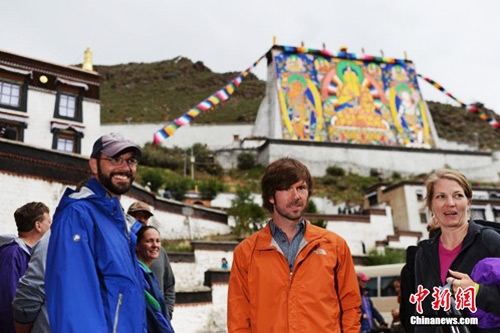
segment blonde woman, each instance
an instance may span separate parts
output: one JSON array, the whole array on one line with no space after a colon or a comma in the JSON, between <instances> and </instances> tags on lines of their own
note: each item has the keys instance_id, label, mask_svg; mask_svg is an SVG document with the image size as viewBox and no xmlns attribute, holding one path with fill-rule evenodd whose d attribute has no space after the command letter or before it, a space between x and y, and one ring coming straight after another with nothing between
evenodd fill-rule
<instances>
[{"instance_id":1,"label":"blonde woman","mask_svg":"<svg viewBox=\"0 0 500 333\"><path fill-rule=\"evenodd\" d=\"M470 287L474 288L476 306L486 312L498 312L500 307L500 289L494 285L478 285L469 276L474 266L482 259L488 257L500 257L500 235L492 229L483 227L469 219L469 211L472 199L472 188L464 175L453 170L443 169L430 174L426 182L427 195L426 204L434 219L441 229L434 238L421 242L417 251L415 263L415 271L416 285L427 289L430 293L422 303L423 315L427 317L445 316L445 314L432 309L431 303L433 299L434 287L439 287L450 283L455 294L458 288L466 289ZM451 332L450 326L416 326L414 331L419 332ZM480 317L479 325L468 326L469 332L492 332L489 330L483 330L484 326ZM471 312L462 309L462 316L467 317L471 316ZM458 329L466 331L463 327Z\"/></svg>"}]
</instances>

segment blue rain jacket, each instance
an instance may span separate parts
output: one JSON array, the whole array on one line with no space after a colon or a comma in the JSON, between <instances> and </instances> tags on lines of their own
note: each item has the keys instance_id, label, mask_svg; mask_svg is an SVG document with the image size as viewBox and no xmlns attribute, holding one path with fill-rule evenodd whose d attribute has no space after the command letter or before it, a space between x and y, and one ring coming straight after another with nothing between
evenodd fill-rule
<instances>
[{"instance_id":1,"label":"blue rain jacket","mask_svg":"<svg viewBox=\"0 0 500 333\"><path fill-rule=\"evenodd\" d=\"M118 199L109 197L103 187L96 179L92 178L79 192L67 188L56 210L51 228L51 235L48 249L45 280L46 284L46 296L50 325L53 332L108 332L133 333L147 331L145 300L142 282L142 276L137 263L135 253L136 237L130 237L122 209Z\"/></svg>"}]
</instances>

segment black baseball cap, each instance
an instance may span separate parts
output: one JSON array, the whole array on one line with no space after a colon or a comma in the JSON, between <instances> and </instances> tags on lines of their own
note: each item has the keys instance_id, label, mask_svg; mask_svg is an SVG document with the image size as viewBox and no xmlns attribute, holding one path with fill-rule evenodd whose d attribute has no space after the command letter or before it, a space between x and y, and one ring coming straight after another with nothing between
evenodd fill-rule
<instances>
[{"instance_id":1,"label":"black baseball cap","mask_svg":"<svg viewBox=\"0 0 500 333\"><path fill-rule=\"evenodd\" d=\"M117 133L110 133L100 137L94 144L91 156L93 158L97 158L100 153L102 153L108 156L113 157L117 155L123 151L129 149L134 151L136 157L140 158L142 154L139 146L134 143L130 140Z\"/></svg>"}]
</instances>

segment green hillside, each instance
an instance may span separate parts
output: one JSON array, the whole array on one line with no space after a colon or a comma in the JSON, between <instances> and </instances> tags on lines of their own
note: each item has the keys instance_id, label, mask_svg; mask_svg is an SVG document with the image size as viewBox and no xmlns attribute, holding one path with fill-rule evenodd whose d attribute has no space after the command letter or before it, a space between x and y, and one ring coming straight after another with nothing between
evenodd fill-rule
<instances>
[{"instance_id":1,"label":"green hillside","mask_svg":"<svg viewBox=\"0 0 500 333\"><path fill-rule=\"evenodd\" d=\"M193 62L186 58L178 57L173 59L152 63L133 63L110 66L94 66L95 70L101 74L101 123L140 122L167 122L174 119L202 101L236 77L240 72L214 73L201 62ZM480 148L500 150L500 131L493 128L475 114L461 108L434 102L427 102L440 138L465 143L478 144ZM255 119L260 104L265 93L265 82L250 74L237 89L230 100L208 113L196 119L196 123L252 123ZM490 110L484 111L500 121L500 117Z\"/></svg>"},{"instance_id":2,"label":"green hillside","mask_svg":"<svg viewBox=\"0 0 500 333\"><path fill-rule=\"evenodd\" d=\"M101 119L102 123L126 122L128 117L133 122L168 122L179 116L221 88L235 78L239 73L235 72L227 73L214 73L201 62L194 63L186 58L179 57L169 60L152 63L133 63L110 66L94 66L95 70L102 75L101 90ZM250 74L237 89L229 101L218 107L213 111L197 119L197 123L221 123L254 122L257 110L264 95L265 83Z\"/></svg>"}]
</instances>

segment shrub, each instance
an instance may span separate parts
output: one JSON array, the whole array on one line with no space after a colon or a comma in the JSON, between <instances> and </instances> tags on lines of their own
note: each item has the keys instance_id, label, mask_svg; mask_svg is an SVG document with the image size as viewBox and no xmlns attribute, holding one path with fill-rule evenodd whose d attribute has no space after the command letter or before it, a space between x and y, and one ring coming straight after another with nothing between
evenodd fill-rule
<instances>
[{"instance_id":1,"label":"shrub","mask_svg":"<svg viewBox=\"0 0 500 333\"><path fill-rule=\"evenodd\" d=\"M386 247L383 254L378 253L377 249L371 250L366 258L365 263L367 266L370 265L395 264L393 263L404 263L406 259L406 254L404 249L392 249Z\"/></svg>"},{"instance_id":2,"label":"shrub","mask_svg":"<svg viewBox=\"0 0 500 333\"><path fill-rule=\"evenodd\" d=\"M255 157L251 152L241 152L237 157L237 165L238 169L243 170L248 170L254 168L256 164Z\"/></svg>"},{"instance_id":3,"label":"shrub","mask_svg":"<svg viewBox=\"0 0 500 333\"><path fill-rule=\"evenodd\" d=\"M376 169L375 168L371 168L370 171L370 177L378 177L380 176L380 172Z\"/></svg>"},{"instance_id":4,"label":"shrub","mask_svg":"<svg viewBox=\"0 0 500 333\"><path fill-rule=\"evenodd\" d=\"M140 164L153 167L160 167L172 170L180 169L184 162L184 152L178 148L170 149L160 146L154 147L152 143L148 143L141 149L142 153Z\"/></svg>"},{"instance_id":5,"label":"shrub","mask_svg":"<svg viewBox=\"0 0 500 333\"><path fill-rule=\"evenodd\" d=\"M341 177L346 175L344 174L346 174L344 169L336 165L332 165L334 166L329 166L326 170L326 174L332 176L337 177Z\"/></svg>"}]
</instances>

